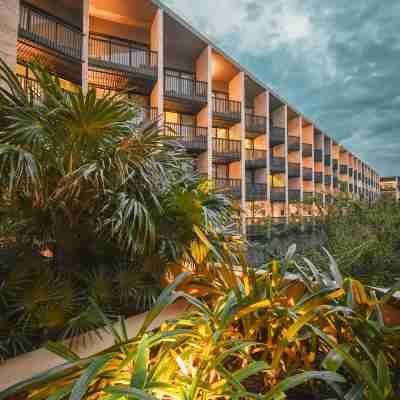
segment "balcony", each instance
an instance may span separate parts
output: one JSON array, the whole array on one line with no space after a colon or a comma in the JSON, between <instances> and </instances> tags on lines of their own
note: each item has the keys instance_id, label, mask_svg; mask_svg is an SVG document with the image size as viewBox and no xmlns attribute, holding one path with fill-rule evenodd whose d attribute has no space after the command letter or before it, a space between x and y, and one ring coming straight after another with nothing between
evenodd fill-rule
<instances>
[{"instance_id":1,"label":"balcony","mask_svg":"<svg viewBox=\"0 0 400 400\"><path fill-rule=\"evenodd\" d=\"M333 170L336 171L337 171L339 167L339 163L337 159L333 159L332 162Z\"/></svg>"},{"instance_id":2,"label":"balcony","mask_svg":"<svg viewBox=\"0 0 400 400\"><path fill-rule=\"evenodd\" d=\"M195 153L200 153L207 150L207 128L173 123L166 123L167 130L166 131L166 135L179 142L189 151Z\"/></svg>"},{"instance_id":3,"label":"balcony","mask_svg":"<svg viewBox=\"0 0 400 400\"><path fill-rule=\"evenodd\" d=\"M327 166L331 166L332 162L331 155L329 154L325 154L324 159L324 165Z\"/></svg>"},{"instance_id":4,"label":"balcony","mask_svg":"<svg viewBox=\"0 0 400 400\"><path fill-rule=\"evenodd\" d=\"M37 80L30 77L23 76L21 75L17 75L18 80L25 92L28 96L30 98L35 102L41 101L40 100L42 96L41 88Z\"/></svg>"},{"instance_id":5,"label":"balcony","mask_svg":"<svg viewBox=\"0 0 400 400\"><path fill-rule=\"evenodd\" d=\"M285 144L285 128L277 127L270 125L270 135L269 139L270 145L271 147Z\"/></svg>"},{"instance_id":6,"label":"balcony","mask_svg":"<svg viewBox=\"0 0 400 400\"><path fill-rule=\"evenodd\" d=\"M314 149L314 161L317 162L322 162L322 150L320 149Z\"/></svg>"},{"instance_id":7,"label":"balcony","mask_svg":"<svg viewBox=\"0 0 400 400\"><path fill-rule=\"evenodd\" d=\"M300 150L300 138L296 136L288 136L288 151L291 152L296 152Z\"/></svg>"},{"instance_id":8,"label":"balcony","mask_svg":"<svg viewBox=\"0 0 400 400\"><path fill-rule=\"evenodd\" d=\"M257 183L246 183L246 200L249 201L259 201L266 200L267 198L267 194L268 188L267 184Z\"/></svg>"},{"instance_id":9,"label":"balcony","mask_svg":"<svg viewBox=\"0 0 400 400\"><path fill-rule=\"evenodd\" d=\"M286 162L284 157L271 157L270 162L270 170L272 174L274 174L285 173L286 169Z\"/></svg>"},{"instance_id":10,"label":"balcony","mask_svg":"<svg viewBox=\"0 0 400 400\"><path fill-rule=\"evenodd\" d=\"M348 170L348 174L351 178L353 175L353 168L350 167Z\"/></svg>"},{"instance_id":11,"label":"balcony","mask_svg":"<svg viewBox=\"0 0 400 400\"><path fill-rule=\"evenodd\" d=\"M300 176L300 164L298 163L294 163L290 162L288 165L288 174L289 178L299 178Z\"/></svg>"},{"instance_id":12,"label":"balcony","mask_svg":"<svg viewBox=\"0 0 400 400\"><path fill-rule=\"evenodd\" d=\"M303 157L312 157L312 144L303 143L303 148L302 153L303 151Z\"/></svg>"},{"instance_id":13,"label":"balcony","mask_svg":"<svg viewBox=\"0 0 400 400\"><path fill-rule=\"evenodd\" d=\"M337 176L335 174L333 177L333 186L334 188L338 188L339 186L339 180Z\"/></svg>"},{"instance_id":14,"label":"balcony","mask_svg":"<svg viewBox=\"0 0 400 400\"><path fill-rule=\"evenodd\" d=\"M216 188L225 191L234 198L236 199L241 197L241 179L223 178L214 178L214 184Z\"/></svg>"},{"instance_id":15,"label":"balcony","mask_svg":"<svg viewBox=\"0 0 400 400\"><path fill-rule=\"evenodd\" d=\"M307 191L303 192L303 200L307 202L310 202L314 200L314 193L312 192L305 192Z\"/></svg>"},{"instance_id":16,"label":"balcony","mask_svg":"<svg viewBox=\"0 0 400 400\"><path fill-rule=\"evenodd\" d=\"M315 183L322 184L323 180L323 173L321 172L315 172L314 175L314 179Z\"/></svg>"},{"instance_id":17,"label":"balcony","mask_svg":"<svg viewBox=\"0 0 400 400\"><path fill-rule=\"evenodd\" d=\"M312 168L303 167L303 180L308 181L312 181L313 177L313 172Z\"/></svg>"},{"instance_id":18,"label":"balcony","mask_svg":"<svg viewBox=\"0 0 400 400\"><path fill-rule=\"evenodd\" d=\"M292 203L300 202L301 195L301 191L298 189L290 189L289 188L288 193L289 202Z\"/></svg>"},{"instance_id":19,"label":"balcony","mask_svg":"<svg viewBox=\"0 0 400 400\"><path fill-rule=\"evenodd\" d=\"M273 187L272 186L270 196L271 194L271 201L274 202L285 202L286 200L286 191L284 187Z\"/></svg>"},{"instance_id":20,"label":"balcony","mask_svg":"<svg viewBox=\"0 0 400 400\"><path fill-rule=\"evenodd\" d=\"M197 110L202 109L206 103L207 105L208 93L208 86L207 82L176 76L168 72L165 72L164 85L164 95L165 97L175 101L181 101L192 106Z\"/></svg>"},{"instance_id":21,"label":"balcony","mask_svg":"<svg viewBox=\"0 0 400 400\"><path fill-rule=\"evenodd\" d=\"M267 230L267 227L265 223L266 222L266 218L260 217L253 217L249 218L246 218L247 232L247 236L250 238L255 238L262 237L266 234Z\"/></svg>"},{"instance_id":22,"label":"balcony","mask_svg":"<svg viewBox=\"0 0 400 400\"><path fill-rule=\"evenodd\" d=\"M343 175L347 175L349 171L347 170L349 170L347 165L341 165L340 168L340 174Z\"/></svg>"},{"instance_id":23,"label":"balcony","mask_svg":"<svg viewBox=\"0 0 400 400\"><path fill-rule=\"evenodd\" d=\"M159 116L158 113L158 109L154 107L145 107L143 110L143 120L146 121L153 121L157 120Z\"/></svg>"},{"instance_id":24,"label":"balcony","mask_svg":"<svg viewBox=\"0 0 400 400\"><path fill-rule=\"evenodd\" d=\"M241 160L241 141L237 140L217 138L213 138L213 157L215 162L224 163L228 163Z\"/></svg>"},{"instance_id":25,"label":"balcony","mask_svg":"<svg viewBox=\"0 0 400 400\"><path fill-rule=\"evenodd\" d=\"M246 132L248 137L255 137L265 133L266 131L266 117L248 113L246 115Z\"/></svg>"},{"instance_id":26,"label":"balcony","mask_svg":"<svg viewBox=\"0 0 400 400\"><path fill-rule=\"evenodd\" d=\"M327 175L326 173L324 182L326 186L330 186L332 183L332 176L328 174Z\"/></svg>"},{"instance_id":27,"label":"balcony","mask_svg":"<svg viewBox=\"0 0 400 400\"><path fill-rule=\"evenodd\" d=\"M235 125L241 121L241 103L237 101L230 100L221 98L213 97L213 115L214 125L219 126L223 126L227 127Z\"/></svg>"},{"instance_id":28,"label":"balcony","mask_svg":"<svg viewBox=\"0 0 400 400\"><path fill-rule=\"evenodd\" d=\"M249 169L253 169L266 168L267 166L267 153L265 150L251 149L246 149L246 168Z\"/></svg>"},{"instance_id":29,"label":"balcony","mask_svg":"<svg viewBox=\"0 0 400 400\"><path fill-rule=\"evenodd\" d=\"M81 29L58 17L25 2L20 2L17 50L17 59L21 62L31 62L35 60L49 67L58 76L76 83L81 83L82 43L83 35Z\"/></svg>"}]
</instances>

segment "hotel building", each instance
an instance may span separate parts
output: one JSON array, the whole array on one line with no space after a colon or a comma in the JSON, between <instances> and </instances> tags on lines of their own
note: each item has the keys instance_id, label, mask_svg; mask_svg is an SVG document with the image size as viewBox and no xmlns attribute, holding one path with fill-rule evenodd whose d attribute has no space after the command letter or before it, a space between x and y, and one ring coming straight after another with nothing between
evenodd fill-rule
<instances>
[{"instance_id":1,"label":"hotel building","mask_svg":"<svg viewBox=\"0 0 400 400\"><path fill-rule=\"evenodd\" d=\"M0 45L0 56L15 69L24 87L35 87L35 80L24 65L35 58L49 66L54 74L60 78L67 89L73 85L96 88L99 96L108 91L128 90L146 110L147 118L161 118L169 128L167 134L182 142L192 156L196 167L219 187L228 190L241 210L241 227L250 237L258 234L257 226L269 215L274 223L287 223L292 218L310 218L331 203L340 192L353 198L374 201L380 190L380 178L372 168L349 151L271 89L164 5L155 0L0 0L0 23L4 30Z\"/></svg>"},{"instance_id":2,"label":"hotel building","mask_svg":"<svg viewBox=\"0 0 400 400\"><path fill-rule=\"evenodd\" d=\"M382 197L390 199L394 199L399 202L400 200L400 177L381 177L380 180L380 192Z\"/></svg>"}]
</instances>

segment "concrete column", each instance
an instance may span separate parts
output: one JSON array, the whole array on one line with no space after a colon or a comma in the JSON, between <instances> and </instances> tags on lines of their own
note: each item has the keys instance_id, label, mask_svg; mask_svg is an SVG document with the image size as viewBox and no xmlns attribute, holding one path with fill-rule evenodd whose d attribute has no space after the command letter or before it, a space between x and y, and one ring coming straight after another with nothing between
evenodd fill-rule
<instances>
[{"instance_id":1,"label":"concrete column","mask_svg":"<svg viewBox=\"0 0 400 400\"><path fill-rule=\"evenodd\" d=\"M89 14L89 0L82 0L82 31L83 35L82 40L82 89L83 93L87 93L89 84L88 79L88 65L89 59L88 61L89 51L89 35L90 31Z\"/></svg>"},{"instance_id":2,"label":"concrete column","mask_svg":"<svg viewBox=\"0 0 400 400\"><path fill-rule=\"evenodd\" d=\"M271 175L270 148L270 105L269 107L270 101L270 94L268 90L266 93L266 151L266 158L267 156L266 162L267 188L267 216L272 216L271 191L272 181Z\"/></svg>"},{"instance_id":3,"label":"concrete column","mask_svg":"<svg viewBox=\"0 0 400 400\"><path fill-rule=\"evenodd\" d=\"M14 71L16 70L17 52L18 25L19 23L19 0L0 0L0 58L7 63L8 66Z\"/></svg>"},{"instance_id":4,"label":"concrete column","mask_svg":"<svg viewBox=\"0 0 400 400\"><path fill-rule=\"evenodd\" d=\"M325 136L322 132L321 134L322 160L322 204L324 208L326 204L325 183Z\"/></svg>"},{"instance_id":5,"label":"concrete column","mask_svg":"<svg viewBox=\"0 0 400 400\"><path fill-rule=\"evenodd\" d=\"M284 114L285 142L284 146L285 164L285 206L286 222L288 225L289 219L289 201L288 188L289 184L288 167L288 117L288 107L285 103L284 110Z\"/></svg>"},{"instance_id":6,"label":"concrete column","mask_svg":"<svg viewBox=\"0 0 400 400\"><path fill-rule=\"evenodd\" d=\"M301 219L304 215L304 204L303 206L304 198L304 189L303 168L303 117L299 116L299 123L300 143L300 208L300 213Z\"/></svg>"}]
</instances>

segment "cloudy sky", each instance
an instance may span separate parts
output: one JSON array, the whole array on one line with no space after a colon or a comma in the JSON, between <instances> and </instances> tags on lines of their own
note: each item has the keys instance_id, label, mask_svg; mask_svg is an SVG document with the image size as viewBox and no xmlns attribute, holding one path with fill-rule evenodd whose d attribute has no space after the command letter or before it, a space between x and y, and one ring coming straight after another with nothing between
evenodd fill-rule
<instances>
[{"instance_id":1,"label":"cloudy sky","mask_svg":"<svg viewBox=\"0 0 400 400\"><path fill-rule=\"evenodd\" d=\"M382 175L400 175L400 0L336 0L332 1L310 0L163 0L166 4L205 34L308 117L317 122L320 128L325 131L375 168Z\"/></svg>"}]
</instances>

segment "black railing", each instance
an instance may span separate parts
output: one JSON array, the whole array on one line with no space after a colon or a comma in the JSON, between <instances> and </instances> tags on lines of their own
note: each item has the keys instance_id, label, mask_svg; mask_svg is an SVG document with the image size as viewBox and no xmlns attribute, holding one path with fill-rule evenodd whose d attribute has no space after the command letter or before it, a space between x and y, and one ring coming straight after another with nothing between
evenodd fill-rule
<instances>
[{"instance_id":1,"label":"black railing","mask_svg":"<svg viewBox=\"0 0 400 400\"><path fill-rule=\"evenodd\" d=\"M207 82L200 81L193 79L176 76L165 71L165 79L164 83L165 89L165 96L175 98L203 103L207 103L207 95L208 91L207 86Z\"/></svg>"},{"instance_id":2,"label":"black railing","mask_svg":"<svg viewBox=\"0 0 400 400\"><path fill-rule=\"evenodd\" d=\"M266 117L248 113L246 115L246 129L248 132L263 133L266 131Z\"/></svg>"},{"instance_id":3,"label":"black railing","mask_svg":"<svg viewBox=\"0 0 400 400\"><path fill-rule=\"evenodd\" d=\"M142 48L127 40L112 38L105 35L94 33L90 33L89 42L89 60L91 63L103 65L114 68L143 75L147 77L151 77L155 79L157 75L157 71L158 57L157 53L146 48Z\"/></svg>"},{"instance_id":4,"label":"black railing","mask_svg":"<svg viewBox=\"0 0 400 400\"><path fill-rule=\"evenodd\" d=\"M241 179L225 178L214 178L214 184L216 188L229 191L233 197L240 197L241 193Z\"/></svg>"},{"instance_id":5,"label":"black railing","mask_svg":"<svg viewBox=\"0 0 400 400\"><path fill-rule=\"evenodd\" d=\"M270 125L270 136L269 140L270 142L270 146L275 146L280 145L285 143L285 128L278 127Z\"/></svg>"},{"instance_id":6,"label":"black railing","mask_svg":"<svg viewBox=\"0 0 400 400\"><path fill-rule=\"evenodd\" d=\"M299 202L301 197L301 191L297 189L290 189L289 188L288 193L289 202Z\"/></svg>"},{"instance_id":7,"label":"black railing","mask_svg":"<svg viewBox=\"0 0 400 400\"><path fill-rule=\"evenodd\" d=\"M312 192L304 191L303 194L303 200L308 201L310 201L314 199L314 192Z\"/></svg>"},{"instance_id":8,"label":"black railing","mask_svg":"<svg viewBox=\"0 0 400 400\"><path fill-rule=\"evenodd\" d=\"M232 160L239 160L241 157L241 141L237 140L218 138L213 138L213 153L214 157L218 158L222 158Z\"/></svg>"},{"instance_id":9,"label":"black railing","mask_svg":"<svg viewBox=\"0 0 400 400\"><path fill-rule=\"evenodd\" d=\"M207 149L207 128L203 127L192 126L183 124L171 123L167 122L165 127L170 128L166 130L166 135L182 143L186 147L192 150L196 150L203 151Z\"/></svg>"},{"instance_id":10,"label":"black railing","mask_svg":"<svg viewBox=\"0 0 400 400\"><path fill-rule=\"evenodd\" d=\"M300 149L300 138L296 136L288 136L288 151L292 152L301 150Z\"/></svg>"},{"instance_id":11,"label":"black railing","mask_svg":"<svg viewBox=\"0 0 400 400\"><path fill-rule=\"evenodd\" d=\"M304 167L303 168L303 179L307 181L311 181L313 176L313 172L312 168Z\"/></svg>"},{"instance_id":12,"label":"black railing","mask_svg":"<svg viewBox=\"0 0 400 400\"><path fill-rule=\"evenodd\" d=\"M80 61L82 57L82 33L80 29L59 18L25 2L21 2L19 14L19 34L21 37L59 53L64 56L72 58Z\"/></svg>"},{"instance_id":13,"label":"black railing","mask_svg":"<svg viewBox=\"0 0 400 400\"><path fill-rule=\"evenodd\" d=\"M246 218L247 234L247 236L252 237L256 237L260 236L265 235L267 231L267 227L266 223L267 219L266 217L248 217L250 218Z\"/></svg>"},{"instance_id":14,"label":"black railing","mask_svg":"<svg viewBox=\"0 0 400 400\"><path fill-rule=\"evenodd\" d=\"M286 200L286 191L284 187L273 187L272 186L270 195L271 197L271 201L276 202L285 202Z\"/></svg>"},{"instance_id":15,"label":"black railing","mask_svg":"<svg viewBox=\"0 0 400 400\"><path fill-rule=\"evenodd\" d=\"M290 178L296 178L300 177L300 163L289 162L288 165L288 174Z\"/></svg>"},{"instance_id":16,"label":"black railing","mask_svg":"<svg viewBox=\"0 0 400 400\"><path fill-rule=\"evenodd\" d=\"M304 157L311 157L312 155L312 144L304 143L303 142L302 148L303 148L302 152Z\"/></svg>"},{"instance_id":17,"label":"black railing","mask_svg":"<svg viewBox=\"0 0 400 400\"><path fill-rule=\"evenodd\" d=\"M353 175L353 168L351 167L350 166L348 170L348 174L351 178Z\"/></svg>"},{"instance_id":18,"label":"black railing","mask_svg":"<svg viewBox=\"0 0 400 400\"><path fill-rule=\"evenodd\" d=\"M323 179L323 173L321 172L315 172L314 175L314 179L315 183L322 183Z\"/></svg>"},{"instance_id":19,"label":"black railing","mask_svg":"<svg viewBox=\"0 0 400 400\"><path fill-rule=\"evenodd\" d=\"M317 162L322 162L322 150L320 149L314 149L314 161Z\"/></svg>"},{"instance_id":20,"label":"black railing","mask_svg":"<svg viewBox=\"0 0 400 400\"><path fill-rule=\"evenodd\" d=\"M26 93L31 99L35 101L39 101L40 100L42 95L42 91L40 85L38 81L30 77L19 75L17 75L19 81L22 87Z\"/></svg>"},{"instance_id":21,"label":"black railing","mask_svg":"<svg viewBox=\"0 0 400 400\"><path fill-rule=\"evenodd\" d=\"M229 120L241 121L241 103L237 101L225 99L221 98L213 97L213 112L217 117L231 119Z\"/></svg>"},{"instance_id":22,"label":"black railing","mask_svg":"<svg viewBox=\"0 0 400 400\"><path fill-rule=\"evenodd\" d=\"M331 166L331 161L332 163L331 156L330 154L325 154L324 157L324 165L327 166Z\"/></svg>"},{"instance_id":23,"label":"black railing","mask_svg":"<svg viewBox=\"0 0 400 400\"><path fill-rule=\"evenodd\" d=\"M270 169L272 173L284 173L286 169L285 158L283 157L271 157L270 162Z\"/></svg>"},{"instance_id":24,"label":"black railing","mask_svg":"<svg viewBox=\"0 0 400 400\"><path fill-rule=\"evenodd\" d=\"M268 188L267 184L257 183L246 183L246 200L253 201L262 200L266 200L267 198L267 194Z\"/></svg>"},{"instance_id":25,"label":"black railing","mask_svg":"<svg viewBox=\"0 0 400 400\"><path fill-rule=\"evenodd\" d=\"M158 109L154 107L145 107L144 109L143 107L144 116L144 120L149 121L153 121L157 120L159 116Z\"/></svg>"},{"instance_id":26,"label":"black railing","mask_svg":"<svg viewBox=\"0 0 400 400\"><path fill-rule=\"evenodd\" d=\"M341 165L340 168L340 174L345 175L349 174L348 173L348 166L346 165Z\"/></svg>"},{"instance_id":27,"label":"black railing","mask_svg":"<svg viewBox=\"0 0 400 400\"><path fill-rule=\"evenodd\" d=\"M331 185L332 181L332 176L327 174L326 173L324 181L325 185Z\"/></svg>"},{"instance_id":28,"label":"black railing","mask_svg":"<svg viewBox=\"0 0 400 400\"><path fill-rule=\"evenodd\" d=\"M251 149L246 149L246 167L249 168L266 168L267 164L267 153L265 150Z\"/></svg>"}]
</instances>

